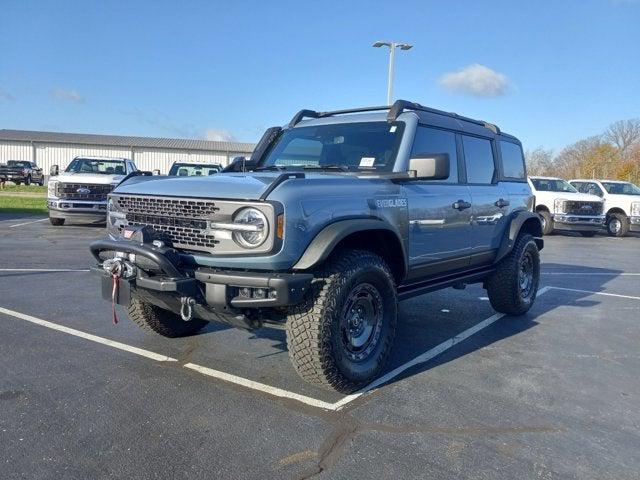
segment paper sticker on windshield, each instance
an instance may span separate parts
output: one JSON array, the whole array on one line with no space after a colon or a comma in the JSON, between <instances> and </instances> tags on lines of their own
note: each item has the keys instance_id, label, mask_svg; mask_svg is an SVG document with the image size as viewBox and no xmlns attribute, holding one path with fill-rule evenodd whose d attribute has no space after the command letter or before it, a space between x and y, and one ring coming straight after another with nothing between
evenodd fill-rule
<instances>
[{"instance_id":1,"label":"paper sticker on windshield","mask_svg":"<svg viewBox=\"0 0 640 480\"><path fill-rule=\"evenodd\" d=\"M359 165L361 167L373 167L375 162L375 157L362 157Z\"/></svg>"},{"instance_id":2,"label":"paper sticker on windshield","mask_svg":"<svg viewBox=\"0 0 640 480\"><path fill-rule=\"evenodd\" d=\"M391 133L395 133L395 132L397 128L396 124L395 126L394 124L392 127L391 125L389 132Z\"/></svg>"}]
</instances>

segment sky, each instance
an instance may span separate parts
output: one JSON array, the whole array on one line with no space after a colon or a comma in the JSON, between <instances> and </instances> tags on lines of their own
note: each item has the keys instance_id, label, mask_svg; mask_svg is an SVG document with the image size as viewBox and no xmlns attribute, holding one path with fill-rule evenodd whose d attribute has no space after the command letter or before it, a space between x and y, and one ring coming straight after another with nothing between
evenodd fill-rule
<instances>
[{"instance_id":1,"label":"sky","mask_svg":"<svg viewBox=\"0 0 640 480\"><path fill-rule=\"evenodd\" d=\"M370 46L378 40L412 43L412 50L397 51L394 96L494 123L520 138L527 150L542 146L557 150L584 137L600 134L611 122L640 116L640 0L510 1L278 1L46 1L0 0L0 128L241 141L255 142L269 126L286 124L300 108L326 110L386 104L388 50Z\"/></svg>"}]
</instances>

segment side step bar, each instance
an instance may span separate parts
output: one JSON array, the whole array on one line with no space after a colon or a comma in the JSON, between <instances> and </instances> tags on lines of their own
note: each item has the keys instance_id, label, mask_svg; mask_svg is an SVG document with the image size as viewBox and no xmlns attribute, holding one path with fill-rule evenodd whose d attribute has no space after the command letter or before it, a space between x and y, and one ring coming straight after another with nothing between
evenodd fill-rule
<instances>
[{"instance_id":1,"label":"side step bar","mask_svg":"<svg viewBox=\"0 0 640 480\"><path fill-rule=\"evenodd\" d=\"M415 283L402 285L398 287L398 298L400 301L404 300L427 293L460 284L466 284L477 283L485 279L489 274L493 272L493 266L481 269L475 270L458 274L435 278Z\"/></svg>"}]
</instances>

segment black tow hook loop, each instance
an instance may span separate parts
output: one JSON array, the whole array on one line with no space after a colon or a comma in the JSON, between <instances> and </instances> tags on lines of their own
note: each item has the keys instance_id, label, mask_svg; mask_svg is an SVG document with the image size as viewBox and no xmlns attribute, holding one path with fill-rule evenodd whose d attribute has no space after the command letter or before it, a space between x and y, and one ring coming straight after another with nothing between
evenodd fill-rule
<instances>
[{"instance_id":1,"label":"black tow hook loop","mask_svg":"<svg viewBox=\"0 0 640 480\"><path fill-rule=\"evenodd\" d=\"M191 297L181 297L180 299L181 303L181 307L180 314L183 321L188 321L192 320L193 316L193 307L196 303L195 299Z\"/></svg>"}]
</instances>

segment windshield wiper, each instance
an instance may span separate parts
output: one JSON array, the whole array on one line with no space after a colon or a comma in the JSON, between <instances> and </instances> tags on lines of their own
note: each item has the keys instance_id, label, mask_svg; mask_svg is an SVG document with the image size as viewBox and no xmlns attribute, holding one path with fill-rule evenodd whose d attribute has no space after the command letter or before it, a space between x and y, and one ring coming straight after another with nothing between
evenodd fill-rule
<instances>
[{"instance_id":1,"label":"windshield wiper","mask_svg":"<svg viewBox=\"0 0 640 480\"><path fill-rule=\"evenodd\" d=\"M264 166L256 168L255 167L255 171L282 171L287 169L288 167L287 166L277 165L271 165L267 166Z\"/></svg>"},{"instance_id":2,"label":"windshield wiper","mask_svg":"<svg viewBox=\"0 0 640 480\"><path fill-rule=\"evenodd\" d=\"M347 165L331 164L330 164L326 165L307 165L302 168L307 169L330 170L349 171L352 169Z\"/></svg>"}]
</instances>

